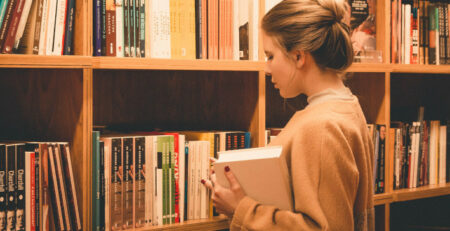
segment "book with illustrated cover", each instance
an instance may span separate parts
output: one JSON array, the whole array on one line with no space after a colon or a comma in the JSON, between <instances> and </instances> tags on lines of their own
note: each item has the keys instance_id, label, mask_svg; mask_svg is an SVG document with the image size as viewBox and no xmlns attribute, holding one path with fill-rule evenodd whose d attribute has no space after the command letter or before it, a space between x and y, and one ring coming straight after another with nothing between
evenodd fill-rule
<instances>
[{"instance_id":1,"label":"book with illustrated cover","mask_svg":"<svg viewBox=\"0 0 450 231\"><path fill-rule=\"evenodd\" d=\"M282 151L282 146L272 146L271 147L244 149L219 152L219 158L214 164L215 171L218 183L225 187L230 187L224 171L225 166L229 166L232 172L240 183L243 189L248 196L266 205L272 205L280 209L293 211L293 199L289 179L289 174L285 160L281 157Z\"/></svg>"},{"instance_id":2,"label":"book with illustrated cover","mask_svg":"<svg viewBox=\"0 0 450 231\"><path fill-rule=\"evenodd\" d=\"M351 39L355 55L355 61L360 63L361 59L361 55L366 51L376 51L376 21L375 16L376 4L376 0L349 0L349 5L351 8L350 23L351 35Z\"/></svg>"}]
</instances>

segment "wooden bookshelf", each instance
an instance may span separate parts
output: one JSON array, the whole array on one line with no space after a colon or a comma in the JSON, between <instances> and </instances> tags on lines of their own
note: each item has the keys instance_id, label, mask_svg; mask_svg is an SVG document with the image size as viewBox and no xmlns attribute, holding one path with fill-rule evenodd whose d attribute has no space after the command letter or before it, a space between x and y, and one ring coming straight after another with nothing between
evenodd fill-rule
<instances>
[{"instance_id":1,"label":"wooden bookshelf","mask_svg":"<svg viewBox=\"0 0 450 231\"><path fill-rule=\"evenodd\" d=\"M92 203L91 140L93 125L111 125L152 128L249 130L252 134L252 147L264 146L265 127L282 127L294 112L305 106L305 98L300 97L283 101L264 73L265 63L261 44L258 61L206 60L179 60L136 58L92 57L92 46L93 10L92 1L76 0L74 56L0 55L0 108L8 109L8 113L0 113L0 139L61 140L70 142L77 185L82 186L77 191L83 220L83 230L91 231ZM430 106L438 109L441 99L449 99L450 65L407 65L390 63L390 0L379 0L377 4L376 18L377 46L383 53L383 63L355 63L348 69L349 75L346 83L359 98L368 123L390 125L391 121L401 118L398 107L413 107L424 101L433 101ZM399 202L407 203L413 200L450 195L450 183L427 186L411 189L393 190L391 183L385 181L385 193L374 196L377 218L377 230L390 231L390 207L392 203ZM188 221L179 224L142 228L135 230L220 230L228 228L228 219L221 218ZM385 173L387 181L392 181L392 166L388 166ZM386 166L393 154L386 151ZM264 1L260 0L260 16L264 11ZM450 108L449 103L444 100L443 108ZM433 91L438 92L434 95L426 94ZM444 113L450 113L449 109L444 109ZM443 111L435 109L434 113Z\"/></svg>"},{"instance_id":2,"label":"wooden bookshelf","mask_svg":"<svg viewBox=\"0 0 450 231\"><path fill-rule=\"evenodd\" d=\"M167 225L152 227L139 228L133 229L136 231L152 231L173 230L180 231L201 230L210 231L228 229L229 227L229 219L222 217L214 217L216 218L199 220L185 221L184 223Z\"/></svg>"}]
</instances>

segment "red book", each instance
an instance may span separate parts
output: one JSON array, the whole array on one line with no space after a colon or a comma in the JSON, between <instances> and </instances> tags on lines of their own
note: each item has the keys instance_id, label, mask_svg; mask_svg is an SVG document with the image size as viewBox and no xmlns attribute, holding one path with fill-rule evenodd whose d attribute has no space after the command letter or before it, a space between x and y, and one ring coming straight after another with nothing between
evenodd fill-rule
<instances>
[{"instance_id":1,"label":"red book","mask_svg":"<svg viewBox=\"0 0 450 231\"><path fill-rule=\"evenodd\" d=\"M14 8L14 11L12 12L12 16L10 24L6 34L6 36L4 44L2 48L2 53L12 53L12 50L17 32L18 27L23 10L26 0L16 0L18 1Z\"/></svg>"}]
</instances>

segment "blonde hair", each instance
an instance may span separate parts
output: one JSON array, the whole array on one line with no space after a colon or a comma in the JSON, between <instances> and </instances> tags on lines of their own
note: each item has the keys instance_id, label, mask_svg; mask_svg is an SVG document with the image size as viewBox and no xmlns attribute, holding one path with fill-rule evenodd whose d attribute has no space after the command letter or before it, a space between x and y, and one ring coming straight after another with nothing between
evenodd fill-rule
<instances>
[{"instance_id":1,"label":"blonde hair","mask_svg":"<svg viewBox=\"0 0 450 231\"><path fill-rule=\"evenodd\" d=\"M321 70L330 70L338 73L342 73L352 64L353 58L353 52L352 45L349 33L350 27L345 23L349 21L348 6L344 0L283 0L269 11L262 19L262 29L266 34L274 39L286 54L291 51L298 49L310 53Z\"/></svg>"}]
</instances>

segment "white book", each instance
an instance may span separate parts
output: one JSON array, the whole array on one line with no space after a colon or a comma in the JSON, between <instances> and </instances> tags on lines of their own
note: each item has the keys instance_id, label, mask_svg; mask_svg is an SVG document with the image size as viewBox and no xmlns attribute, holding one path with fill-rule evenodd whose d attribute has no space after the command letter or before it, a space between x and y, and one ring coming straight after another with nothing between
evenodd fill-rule
<instances>
[{"instance_id":1,"label":"white book","mask_svg":"<svg viewBox=\"0 0 450 231\"><path fill-rule=\"evenodd\" d=\"M58 0L56 11L55 26L53 51L52 54L55 55L63 55L63 51L65 30L66 16L67 0Z\"/></svg>"},{"instance_id":2,"label":"white book","mask_svg":"<svg viewBox=\"0 0 450 231\"><path fill-rule=\"evenodd\" d=\"M258 39L259 19L259 0L249 0L249 60L257 61L259 59L258 57L259 43Z\"/></svg>"},{"instance_id":3,"label":"white book","mask_svg":"<svg viewBox=\"0 0 450 231\"><path fill-rule=\"evenodd\" d=\"M195 171L194 178L194 219L200 219L201 217L201 207L202 203L201 198L201 193L203 185L200 184L201 178L201 170L203 163L202 165L201 156L201 147L199 141L194 141L195 148L194 149L194 155L195 163L196 163L194 171Z\"/></svg>"},{"instance_id":4,"label":"white book","mask_svg":"<svg viewBox=\"0 0 450 231\"><path fill-rule=\"evenodd\" d=\"M436 166L437 158L436 160L437 155L436 151L437 147L436 141L437 141L436 133L436 129L435 122L431 120L430 125L430 135L429 140L430 144L429 151L429 184L433 186L436 182Z\"/></svg>"},{"instance_id":5,"label":"white book","mask_svg":"<svg viewBox=\"0 0 450 231\"><path fill-rule=\"evenodd\" d=\"M22 38L25 28L29 14L33 0L26 0L24 5L20 20L19 21L14 43L14 49L16 49L19 47L20 39Z\"/></svg>"},{"instance_id":6,"label":"white book","mask_svg":"<svg viewBox=\"0 0 450 231\"><path fill-rule=\"evenodd\" d=\"M49 0L48 17L46 31L46 45L45 54L48 55L52 55L53 53L53 44L55 32L56 12L58 0Z\"/></svg>"},{"instance_id":7,"label":"white book","mask_svg":"<svg viewBox=\"0 0 450 231\"><path fill-rule=\"evenodd\" d=\"M184 212L186 195L185 194L185 158L185 135L183 135L179 134L179 164L178 162L179 168L179 190L180 196L179 201L179 205L180 223L184 222L184 217L185 213Z\"/></svg>"},{"instance_id":8,"label":"white book","mask_svg":"<svg viewBox=\"0 0 450 231\"><path fill-rule=\"evenodd\" d=\"M405 63L403 64L410 64L411 50L411 9L411 5L409 4L405 4L405 47Z\"/></svg>"},{"instance_id":9,"label":"white book","mask_svg":"<svg viewBox=\"0 0 450 231\"><path fill-rule=\"evenodd\" d=\"M149 17L150 17L151 8L150 7L150 1L152 0L144 0L145 2L145 57L150 57L150 45L151 47L150 40L150 30L151 30Z\"/></svg>"},{"instance_id":10,"label":"white book","mask_svg":"<svg viewBox=\"0 0 450 231\"><path fill-rule=\"evenodd\" d=\"M191 140L191 142L188 142L188 191L187 200L188 198L187 204L188 208L187 209L187 219L190 220L194 219L194 195L193 197L194 191L195 166L196 164L194 156L194 152L195 146L194 148L194 144Z\"/></svg>"},{"instance_id":11,"label":"white book","mask_svg":"<svg viewBox=\"0 0 450 231\"><path fill-rule=\"evenodd\" d=\"M115 0L115 2L116 12L115 10L116 16L115 18L116 22L116 57L124 57L124 30L123 11L123 0Z\"/></svg>"},{"instance_id":12,"label":"white book","mask_svg":"<svg viewBox=\"0 0 450 231\"><path fill-rule=\"evenodd\" d=\"M241 0L233 0L233 5L232 18L233 23L232 30L232 38L233 60L237 60L241 59L239 57L239 1L243 1Z\"/></svg>"},{"instance_id":13,"label":"white book","mask_svg":"<svg viewBox=\"0 0 450 231\"><path fill-rule=\"evenodd\" d=\"M47 33L47 25L48 19L49 5L51 1L52 0L43 0L43 6L42 13L41 26L40 30L39 47L38 55L45 55L46 53L46 45L47 37L46 39Z\"/></svg>"},{"instance_id":14,"label":"white book","mask_svg":"<svg viewBox=\"0 0 450 231\"><path fill-rule=\"evenodd\" d=\"M202 167L201 168L201 177L200 177L199 181L203 179L208 179L210 166L209 162L210 152L210 142L208 141L199 141L199 144L201 148L201 152L200 154ZM199 184L201 192L201 206L200 219L205 219L209 218L209 203L210 199L209 194L209 190L205 187L203 185Z\"/></svg>"},{"instance_id":15,"label":"white book","mask_svg":"<svg viewBox=\"0 0 450 231\"><path fill-rule=\"evenodd\" d=\"M272 205L280 209L285 210L293 211L293 202L292 193L289 180L289 173L284 158L281 157L282 151L282 146L272 146L268 147L245 149L219 152L219 158L214 164L217 180L219 184L225 187L229 188L229 183L224 173L225 166L229 166L231 170L241 185L246 195L263 204L268 205Z\"/></svg>"},{"instance_id":16,"label":"white book","mask_svg":"<svg viewBox=\"0 0 450 231\"><path fill-rule=\"evenodd\" d=\"M150 21L150 55L151 58L171 58L171 47L170 24L170 1L150 0L150 7L151 11L149 19Z\"/></svg>"},{"instance_id":17,"label":"white book","mask_svg":"<svg viewBox=\"0 0 450 231\"><path fill-rule=\"evenodd\" d=\"M439 179L438 183L446 183L446 151L447 143L446 145L447 137L447 127L446 125L442 125L441 127L440 125L439 144Z\"/></svg>"}]
</instances>

